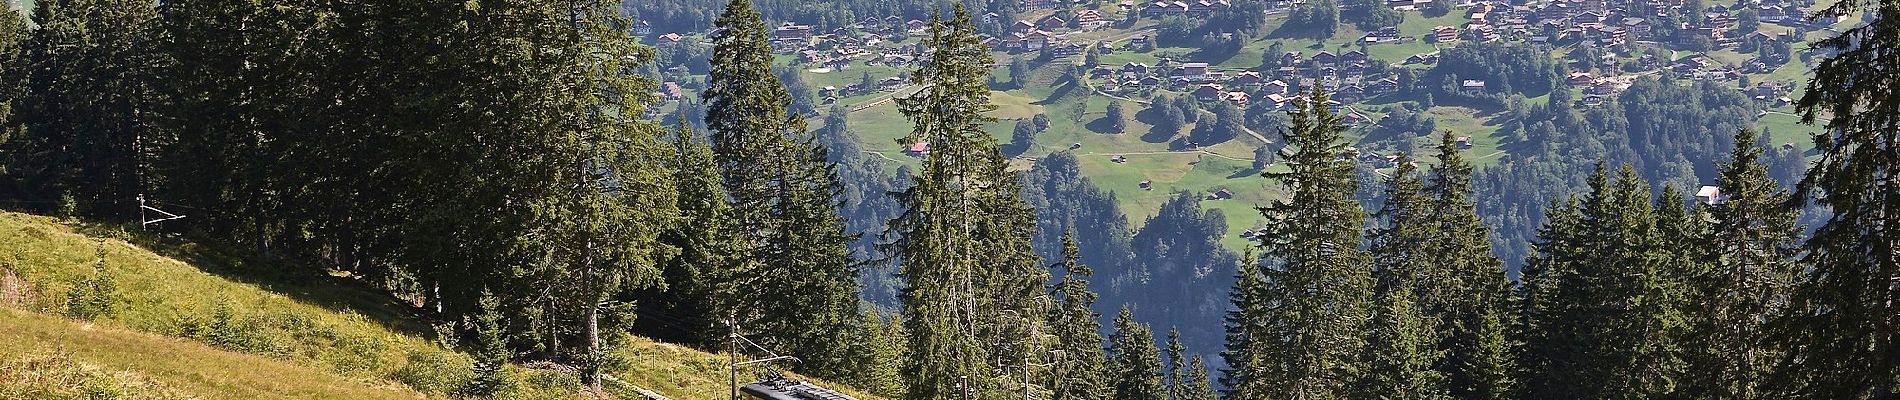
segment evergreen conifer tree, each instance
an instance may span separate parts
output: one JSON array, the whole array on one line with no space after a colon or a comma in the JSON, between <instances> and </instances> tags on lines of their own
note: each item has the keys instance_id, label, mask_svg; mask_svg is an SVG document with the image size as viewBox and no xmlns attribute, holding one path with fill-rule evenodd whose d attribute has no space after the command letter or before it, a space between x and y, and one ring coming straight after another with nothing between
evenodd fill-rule
<instances>
[{"instance_id":1,"label":"evergreen conifer tree","mask_svg":"<svg viewBox=\"0 0 1900 400\"><path fill-rule=\"evenodd\" d=\"M1429 203L1427 213L1432 230L1419 289L1425 296L1420 307L1436 323L1439 341L1435 346L1443 355L1435 369L1446 376L1451 395L1460 399L1503 400L1511 395L1514 385L1512 339L1507 336L1505 307L1509 302L1510 281L1504 274L1502 262L1492 255L1489 230L1477 214L1475 204L1471 199L1472 167L1463 157L1462 151L1449 130L1440 135L1436 162L1425 188Z\"/></svg>"},{"instance_id":2,"label":"evergreen conifer tree","mask_svg":"<svg viewBox=\"0 0 1900 400\"><path fill-rule=\"evenodd\" d=\"M1264 315L1267 306L1263 300L1265 285L1257 258L1249 251L1242 259L1239 265L1235 287L1230 290L1230 301L1233 305L1224 318L1225 346L1221 355L1227 366L1222 372L1220 382L1226 389L1228 399L1257 399L1266 394L1268 389L1260 386L1261 381L1250 378L1250 372L1258 369L1253 337L1264 337L1262 321L1252 320L1253 316Z\"/></svg>"},{"instance_id":3,"label":"evergreen conifer tree","mask_svg":"<svg viewBox=\"0 0 1900 400\"><path fill-rule=\"evenodd\" d=\"M552 169L546 179L538 182L542 195L529 201L528 257L538 261L525 279L547 278L568 303L578 307L581 349L573 356L581 362L583 380L596 392L602 391L606 354L614 327L602 327L603 320L631 320L631 316L612 314L608 301L627 292L659 284L660 274L657 264L674 255L677 249L658 241L663 229L677 220L677 199L669 171L661 167L670 153L661 142L662 130L655 124L634 120L651 100L653 82L623 73L651 53L625 31L614 27L626 25L613 2L601 0L559 4L530 3L519 8L549 21L573 23L571 30L533 38L564 55L541 73L550 75L542 89L550 93L546 120L538 122L552 134L527 140L546 140L543 157Z\"/></svg>"},{"instance_id":4,"label":"evergreen conifer tree","mask_svg":"<svg viewBox=\"0 0 1900 400\"><path fill-rule=\"evenodd\" d=\"M44 204L61 202L84 216L126 221L138 211L135 197L151 187L152 152L160 141L152 132L152 114L160 98L154 87L155 71L162 66L151 34L157 19L155 3L135 0L54 0L35 3L32 20L38 24L21 48L20 69L14 78L25 90L11 103L13 121L24 129L5 146L6 169L15 186L15 200Z\"/></svg>"},{"instance_id":5,"label":"evergreen conifer tree","mask_svg":"<svg viewBox=\"0 0 1900 400\"><path fill-rule=\"evenodd\" d=\"M1270 267L1265 269L1264 304L1271 304L1261 315L1249 317L1264 324L1262 335L1249 339L1260 361L1248 373L1248 379L1257 380L1267 391L1263 398L1332 399L1349 397L1349 389L1365 371L1360 352L1365 348L1363 329L1370 316L1369 296L1373 285L1367 266L1370 260L1359 245L1365 214L1355 198L1359 186L1352 161L1346 158L1340 120L1325 104L1328 96L1322 92L1298 104L1291 114L1290 128L1282 133L1287 144L1295 150L1283 160L1290 171L1264 173L1284 186L1289 197L1262 208L1270 230L1262 244L1263 256Z\"/></svg>"},{"instance_id":6,"label":"evergreen conifer tree","mask_svg":"<svg viewBox=\"0 0 1900 400\"><path fill-rule=\"evenodd\" d=\"M1820 62L1798 106L1803 122L1812 124L1825 118L1824 131L1813 136L1819 156L1795 190L1798 205L1824 206L1831 213L1800 249L1799 261L1807 271L1796 281L1786 317L1777 322L1773 341L1787 352L1770 382L1779 384L1778 395L1811 398L1894 398L1900 386L1900 334L1900 304L1891 300L1900 296L1900 259L1892 249L1900 247L1900 232L1894 231L1892 205L1900 201L1900 191L1895 188L1894 170L1900 165L1892 146L1900 132L1900 84L1894 83L1892 72L1900 63L1892 54L1900 45L1900 5L1892 1L1833 2L1818 15L1851 15L1862 11L1873 18L1813 45L1831 55Z\"/></svg>"},{"instance_id":7,"label":"evergreen conifer tree","mask_svg":"<svg viewBox=\"0 0 1900 400\"><path fill-rule=\"evenodd\" d=\"M1188 365L1185 381L1185 388L1176 400L1219 400L1219 396L1212 387L1208 374L1208 370L1203 359L1200 355L1194 355Z\"/></svg>"},{"instance_id":8,"label":"evergreen conifer tree","mask_svg":"<svg viewBox=\"0 0 1900 400\"><path fill-rule=\"evenodd\" d=\"M1151 331L1147 325L1134 321L1131 308L1124 306L1116 318L1114 334L1111 339L1109 351L1114 357L1113 362L1115 373L1113 398L1119 400L1169 400L1169 389L1165 383L1160 351L1156 348Z\"/></svg>"},{"instance_id":9,"label":"evergreen conifer tree","mask_svg":"<svg viewBox=\"0 0 1900 400\"><path fill-rule=\"evenodd\" d=\"M850 363L846 382L856 388L880 395L894 397L903 393L903 384L897 372L902 359L902 336L901 325L877 312L865 312L859 334L851 344Z\"/></svg>"},{"instance_id":10,"label":"evergreen conifer tree","mask_svg":"<svg viewBox=\"0 0 1900 400\"><path fill-rule=\"evenodd\" d=\"M1367 332L1366 371L1354 387L1359 398L1414 399L1447 399L1443 374L1433 368L1442 356L1438 348L1433 320L1418 307L1418 277L1427 267L1432 237L1435 233L1429 223L1430 199L1426 196L1416 168L1408 156L1400 154L1398 166L1387 181L1385 202L1378 215L1380 226L1368 232L1375 279L1372 318Z\"/></svg>"},{"instance_id":11,"label":"evergreen conifer tree","mask_svg":"<svg viewBox=\"0 0 1900 400\"><path fill-rule=\"evenodd\" d=\"M493 295L485 294L478 301L480 312L474 315L472 322L474 326L476 342L474 348L475 361L473 365L473 376L461 390L462 394L484 397L492 397L509 389L513 381L505 367L511 358L507 343L507 337L497 301Z\"/></svg>"},{"instance_id":12,"label":"evergreen conifer tree","mask_svg":"<svg viewBox=\"0 0 1900 400\"><path fill-rule=\"evenodd\" d=\"M1586 397L1658 397L1672 394L1682 373L1681 342L1684 328L1681 311L1685 285L1673 269L1687 268L1684 262L1693 258L1663 239L1665 231L1682 232L1675 228L1659 229L1658 224L1688 225L1684 207L1665 197L1661 211L1652 203L1648 184L1637 177L1632 167L1623 167L1612 184L1601 166L1588 180L1591 192L1574 206L1555 209L1541 234L1537 252L1526 271L1527 287L1525 363L1527 398L1544 399Z\"/></svg>"},{"instance_id":13,"label":"evergreen conifer tree","mask_svg":"<svg viewBox=\"0 0 1900 400\"><path fill-rule=\"evenodd\" d=\"M1104 399L1112 392L1108 367L1102 352L1103 340L1100 334L1099 316L1093 309L1097 295L1089 289L1089 278L1094 271L1080 262L1080 252L1071 233L1063 236L1063 259L1055 267L1063 273L1060 281L1050 289L1056 304L1050 315L1050 327L1057 342L1056 349L1062 351L1055 373L1050 375L1050 381L1045 384L1052 391L1054 400L1093 400Z\"/></svg>"},{"instance_id":14,"label":"evergreen conifer tree","mask_svg":"<svg viewBox=\"0 0 1900 400\"><path fill-rule=\"evenodd\" d=\"M1713 221L1712 231L1705 237L1712 253L1711 266L1696 278L1692 302L1695 317L1687 349L1691 349L1689 368L1682 392L1691 396L1736 399L1757 399L1774 397L1766 390L1770 367L1781 356L1767 343L1765 322L1779 314L1791 282L1800 271L1793 262L1800 232L1795 222L1797 210L1786 207L1790 193L1782 189L1759 158L1764 152L1751 131L1739 130L1735 137L1735 148L1726 164L1718 165L1720 197L1705 208Z\"/></svg>"},{"instance_id":15,"label":"evergreen conifer tree","mask_svg":"<svg viewBox=\"0 0 1900 400\"><path fill-rule=\"evenodd\" d=\"M734 278L749 247L732 218L712 151L682 114L673 140L674 155L666 165L673 174L681 220L662 235L662 241L679 249L679 254L660 265L665 286L662 291L645 296L636 304L641 308L677 319L678 332L660 337L704 345L715 345L726 339L724 318L736 315L734 300L739 289Z\"/></svg>"},{"instance_id":16,"label":"evergreen conifer tree","mask_svg":"<svg viewBox=\"0 0 1900 400\"><path fill-rule=\"evenodd\" d=\"M11 121L13 110L13 102L24 94L20 76L22 70L21 47L30 36L26 19L21 13L10 11L0 14L0 147L18 134L17 129ZM4 163L0 163L0 178L7 176ZM0 194L9 189L5 186L4 179L0 179Z\"/></svg>"},{"instance_id":17,"label":"evergreen conifer tree","mask_svg":"<svg viewBox=\"0 0 1900 400\"><path fill-rule=\"evenodd\" d=\"M837 213L842 187L823 147L807 129L803 117L787 109L793 97L773 71L769 31L749 0L732 0L714 24L720 28L715 36L712 68L703 98L708 100L707 124L712 136L712 145L740 232L747 234L749 262L732 277L748 290L733 292L738 322L760 335L761 344L799 357L807 362L800 368L822 377L842 377L846 369L845 346L858 322L857 267L847 247L854 238L844 233L843 220Z\"/></svg>"},{"instance_id":18,"label":"evergreen conifer tree","mask_svg":"<svg viewBox=\"0 0 1900 400\"><path fill-rule=\"evenodd\" d=\"M902 263L901 273L908 283L901 294L910 342L905 377L911 385L907 399L948 399L968 393L981 397L1002 391L1002 384L990 372L1028 367L1045 357L1038 338L1048 300L1042 289L1048 277L1029 244L1035 233L1033 212L1020 197L1022 182L983 125L995 120L984 114L993 109L985 79L993 62L977 34L968 12L958 5L949 20L935 20L925 46L933 49L930 62L911 75L921 91L897 102L900 110L914 123L913 131L899 143L929 143L931 148L911 187L895 196L906 210L891 223L885 235L893 240L885 253Z\"/></svg>"},{"instance_id":19,"label":"evergreen conifer tree","mask_svg":"<svg viewBox=\"0 0 1900 400\"><path fill-rule=\"evenodd\" d=\"M1187 390L1184 373L1186 366L1186 361L1183 354L1185 349L1180 340L1180 333L1178 328L1171 328L1167 344L1164 349L1167 360L1167 368L1165 376L1165 381L1167 388L1168 399L1178 399L1183 397Z\"/></svg>"}]
</instances>

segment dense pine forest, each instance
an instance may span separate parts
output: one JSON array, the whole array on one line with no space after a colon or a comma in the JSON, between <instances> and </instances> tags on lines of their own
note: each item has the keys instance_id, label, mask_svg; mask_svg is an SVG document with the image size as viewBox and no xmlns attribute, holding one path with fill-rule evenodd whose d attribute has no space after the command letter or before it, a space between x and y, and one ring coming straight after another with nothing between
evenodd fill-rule
<instances>
[{"instance_id":1,"label":"dense pine forest","mask_svg":"<svg viewBox=\"0 0 1900 400\"><path fill-rule=\"evenodd\" d=\"M991 126L999 122L996 89L1026 79L986 43L1018 9L1009 2L712 0L238 1L39 0L29 11L0 13L0 208L141 229L295 261L291 275L345 277L416 309L475 360L474 375L454 395L481 398L504 394L510 363L547 363L569 367L583 390L601 393L609 367L644 362L613 356L637 335L705 350L797 358L779 367L891 398L926 400L1015 398L1152 400L1361 399L1900 399L1900 235L1889 207L1899 204L1900 0L1843 0L1816 12L1872 17L1811 45L1820 60L1795 107L1815 136L1804 154L1748 122L1751 100L1730 86L1660 77L1636 80L1610 106L1575 109L1556 61L1516 45L1458 45L1402 89L1423 99L1499 105L1513 158L1480 166L1459 132L1416 120L1388 169L1358 164L1344 114L1325 90L1294 97L1285 113L1222 105L1205 113L1190 99L1155 95L1140 113L1185 143L1270 135L1248 172L1275 192L1254 210L1265 222L1242 249L1226 247L1228 212L1203 207L1200 194L1180 192L1138 225L1084 174L1075 154L1055 153L1026 164ZM898 144L928 144L911 164L867 156L844 106L813 106L810 83L777 68L769 16L843 25L870 15L921 19L920 59L901 76L914 91L891 98L906 127ZM1161 21L1162 39L1218 47L1225 31L1259 31L1254 0L1199 27ZM703 74L693 102L661 112L661 63ZM660 31L708 31L701 51L658 51L633 33L635 23L662 24ZM1378 27L1382 13L1319 16L1317 0L1288 17L1334 30L1342 16ZM1525 95L1500 97L1450 88L1479 75ZM1024 119L1015 135L1034 136L1040 122ZM159 210L190 216L151 225ZM1105 111L1123 123L1120 104Z\"/></svg>"}]
</instances>

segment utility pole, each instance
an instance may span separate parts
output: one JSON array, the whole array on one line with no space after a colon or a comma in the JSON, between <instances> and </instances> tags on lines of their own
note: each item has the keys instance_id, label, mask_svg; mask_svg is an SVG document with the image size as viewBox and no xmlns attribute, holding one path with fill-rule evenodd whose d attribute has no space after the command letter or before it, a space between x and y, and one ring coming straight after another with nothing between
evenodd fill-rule
<instances>
[{"instance_id":1,"label":"utility pole","mask_svg":"<svg viewBox=\"0 0 1900 400\"><path fill-rule=\"evenodd\" d=\"M736 368L737 366L737 356L738 328L736 320L736 316L729 314L726 322L729 328L728 343L729 367L730 380L729 385L730 391L729 400L738 400L738 384Z\"/></svg>"}]
</instances>

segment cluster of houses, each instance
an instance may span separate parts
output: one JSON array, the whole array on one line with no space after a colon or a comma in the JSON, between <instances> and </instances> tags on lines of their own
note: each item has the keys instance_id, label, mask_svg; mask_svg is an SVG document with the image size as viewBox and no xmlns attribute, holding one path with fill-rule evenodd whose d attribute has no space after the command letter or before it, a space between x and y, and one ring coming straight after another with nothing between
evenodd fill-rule
<instances>
[{"instance_id":1,"label":"cluster of houses","mask_svg":"<svg viewBox=\"0 0 1900 400\"><path fill-rule=\"evenodd\" d=\"M1160 67L1131 62L1119 66L1099 65L1090 70L1091 78L1098 80L1100 89L1112 93L1157 88L1189 92L1198 100L1206 102L1225 101L1244 108L1259 102L1268 102L1269 108L1279 109L1290 106L1297 94L1325 90L1331 94L1334 107L1400 91L1399 83L1395 77L1372 78L1377 76L1367 68L1368 55L1356 50L1342 53L1319 51L1309 56L1302 52L1286 52L1281 57L1281 68L1267 71L1218 71L1206 63L1173 63L1164 61Z\"/></svg>"},{"instance_id":2,"label":"cluster of houses","mask_svg":"<svg viewBox=\"0 0 1900 400\"><path fill-rule=\"evenodd\" d=\"M1368 54L1357 50L1345 52L1283 53L1277 70L1219 71L1204 63L1173 63L1165 59L1157 66L1135 63L1093 66L1090 73L1100 89L1112 93L1163 89L1188 92L1203 102L1225 101L1244 108L1264 101L1272 108L1289 107L1297 94L1323 90L1333 94L1334 108L1401 90L1399 82L1385 71L1368 71ZM1652 38L1653 24L1682 13L1685 0L1557 0L1522 2L1506 0L1454 0L1469 21L1462 26L1436 26L1423 39L1439 43L1506 40L1545 44L1570 40L1582 45L1604 47ZM889 45L883 38L893 34L921 34L929 28L925 21L888 16L868 17L847 26L826 29L790 22L772 28L773 48L778 54L794 56L800 64L843 71L855 62L904 68L923 62L927 50L914 45ZM1082 54L1094 45L1072 42L1063 32L1104 27L1112 22L1096 10L1082 10L1065 19L1053 15L1010 23L1000 35L985 38L985 44L1000 52L1046 51L1061 59ZM1751 6L1763 22L1794 25L1830 23L1805 19L1809 11L1799 0L1763 0L1736 6L1709 6L1700 18L1687 18L1676 30L1709 37L1719 46L1743 40L1792 42L1800 39L1791 33L1762 31L1737 39L1722 34L1736 24L1735 12ZM1740 66L1721 65L1701 55L1670 61L1644 55L1635 62L1641 70L1660 71L1682 79L1732 81L1752 73L1766 73L1787 62L1785 54L1747 60ZM1233 0L1121 0L1120 8L1149 17L1182 16L1203 17L1231 5ZM1629 86L1631 76L1596 76L1582 72L1569 77L1571 85L1584 88L1583 105L1599 105ZM827 100L901 88L908 82L900 77L885 77L868 87L862 84L820 89L820 97ZM1421 38L1404 36L1397 27L1387 26L1369 32L1360 40L1367 45L1413 42ZM678 33L654 35L651 23L636 20L632 33L652 38L660 48L690 40ZM1760 100L1772 102L1785 97L1788 85L1765 82L1747 90ZM1418 9L1438 0L1387 0L1387 6L1401 10ZM1069 5L1076 0L1021 0L1027 10ZM1406 65L1436 65L1438 52L1414 54L1402 61ZM1480 80L1459 81L1461 92L1485 93L1489 84ZM1619 70L1619 58L1605 54L1601 70ZM1002 16L991 12L979 18L986 24L999 22ZM1128 40L1132 47L1153 39L1141 34ZM662 88L661 95L675 99L681 91ZM1279 7L1298 3L1302 0L1275 0ZM1096 51L1111 55L1116 49L1099 45Z\"/></svg>"},{"instance_id":3,"label":"cluster of houses","mask_svg":"<svg viewBox=\"0 0 1900 400\"><path fill-rule=\"evenodd\" d=\"M1160 18L1170 16L1183 16L1196 17L1205 16L1215 11L1232 6L1231 0L1199 0L1191 1L1177 0L1167 1L1153 1L1142 8L1141 12L1144 17L1153 18Z\"/></svg>"},{"instance_id":4,"label":"cluster of houses","mask_svg":"<svg viewBox=\"0 0 1900 400\"><path fill-rule=\"evenodd\" d=\"M1593 107L1603 105L1609 98L1621 93L1632 85L1637 76L1633 75L1607 76L1599 76L1585 72L1574 72L1567 77L1568 82L1574 87L1580 87L1583 91L1583 96L1579 101L1581 105Z\"/></svg>"},{"instance_id":5,"label":"cluster of houses","mask_svg":"<svg viewBox=\"0 0 1900 400\"><path fill-rule=\"evenodd\" d=\"M844 87L826 86L817 90L817 95L823 105L835 104L841 98L858 96L875 92L893 92L910 85L910 80L900 75L876 80L869 87L862 83L850 84Z\"/></svg>"},{"instance_id":6,"label":"cluster of houses","mask_svg":"<svg viewBox=\"0 0 1900 400\"><path fill-rule=\"evenodd\" d=\"M1792 101L1788 96L1797 87L1794 81L1760 81L1753 86L1745 89L1745 92L1758 102L1769 103L1776 107L1788 106Z\"/></svg>"},{"instance_id":7,"label":"cluster of houses","mask_svg":"<svg viewBox=\"0 0 1900 400\"><path fill-rule=\"evenodd\" d=\"M1535 43L1576 42L1586 45L1603 47L1619 45L1634 40L1652 40L1658 21L1681 20L1675 30L1706 37L1719 46L1729 45L1739 40L1723 33L1735 28L1740 7L1755 7L1761 22L1795 26L1827 25L1833 21L1810 21L1803 18L1810 11L1793 0L1767 0L1743 6L1716 5L1706 8L1702 15L1685 16L1683 0L1557 0L1527 3L1502 0L1486 0L1460 4L1469 22L1462 26L1437 26L1426 38L1439 42L1515 40ZM1394 43L1410 40L1399 35L1395 27L1371 31L1363 40L1369 44ZM1435 0L1388 0L1387 5L1400 10L1416 9Z\"/></svg>"},{"instance_id":8,"label":"cluster of houses","mask_svg":"<svg viewBox=\"0 0 1900 400\"><path fill-rule=\"evenodd\" d=\"M1762 22L1794 26L1827 25L1839 19L1811 21L1802 16L1810 12L1794 0L1767 0L1735 6L1711 5L1701 15L1684 18L1664 18L1683 15L1686 4L1683 0L1555 0L1528 3L1499 0L1485 0L1459 4L1469 22L1461 26L1436 26L1424 39L1438 43L1504 41L1517 41L1541 44L1568 42L1594 47L1611 47L1638 40L1655 40L1656 22L1668 20L1684 20L1675 30L1705 36L1716 46L1727 46L1743 41L1795 43L1801 39L1785 30L1772 32L1765 29L1737 38L1724 33L1735 28L1741 7L1753 7ZM1786 55L1777 54L1748 60L1740 66L1721 65L1706 57L1692 57L1671 61L1644 55L1635 64L1642 70L1663 72L1682 79L1722 81L1740 80L1745 74L1770 72L1788 61ZM1580 103L1586 105L1599 105L1629 86L1632 77L1599 77L1588 74L1572 74L1571 85L1584 88L1585 94ZM1368 45L1410 42L1417 39L1402 35L1397 27L1384 27L1367 33L1360 41ZM1400 10L1417 9L1436 0L1388 0L1387 5ZM1411 55L1403 64L1436 64L1438 56L1436 52ZM1468 93L1482 93L1487 89L1484 81L1468 80L1460 83L1460 89ZM1620 70L1619 59L1607 53L1599 63L1603 70ZM1765 100L1774 102L1780 95L1770 95Z\"/></svg>"},{"instance_id":9,"label":"cluster of houses","mask_svg":"<svg viewBox=\"0 0 1900 400\"><path fill-rule=\"evenodd\" d=\"M1058 58L1063 58L1081 54L1085 49L1084 45L1069 41L1065 35L1056 32L1068 29L1070 22L1053 15L1035 21L1016 21L999 37L986 37L983 43L994 51L1013 52L1040 51L1047 48ZM1076 15L1077 26L1089 29L1094 29L1106 24L1099 14L1092 9ZM1085 16L1088 22L1083 23Z\"/></svg>"}]
</instances>

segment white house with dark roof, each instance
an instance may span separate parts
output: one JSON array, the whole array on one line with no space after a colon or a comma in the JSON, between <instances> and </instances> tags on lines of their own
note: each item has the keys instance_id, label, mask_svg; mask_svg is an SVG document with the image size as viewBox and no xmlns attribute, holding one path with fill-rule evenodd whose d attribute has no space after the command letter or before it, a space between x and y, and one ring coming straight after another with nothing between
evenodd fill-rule
<instances>
[{"instance_id":1,"label":"white house with dark roof","mask_svg":"<svg viewBox=\"0 0 1900 400\"><path fill-rule=\"evenodd\" d=\"M1467 94L1481 94L1485 92L1487 84L1482 80L1468 80L1463 81L1461 84L1461 90Z\"/></svg>"}]
</instances>

